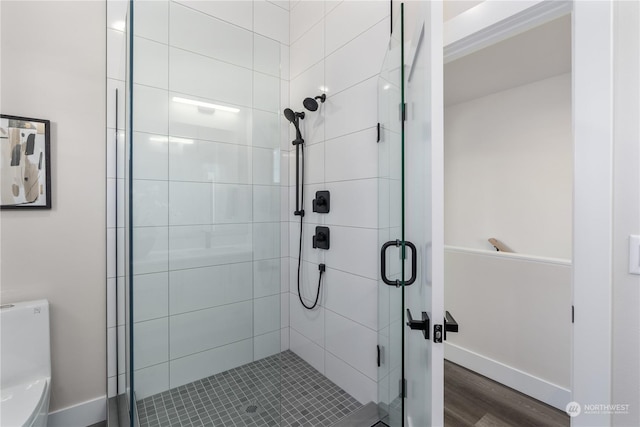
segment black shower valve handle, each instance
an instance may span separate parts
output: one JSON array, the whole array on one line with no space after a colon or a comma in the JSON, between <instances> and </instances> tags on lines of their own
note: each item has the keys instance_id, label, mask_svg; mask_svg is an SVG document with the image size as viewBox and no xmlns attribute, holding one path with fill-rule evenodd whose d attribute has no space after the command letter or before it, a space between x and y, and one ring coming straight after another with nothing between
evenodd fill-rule
<instances>
[{"instance_id":1,"label":"black shower valve handle","mask_svg":"<svg viewBox=\"0 0 640 427\"><path fill-rule=\"evenodd\" d=\"M330 192L325 190L326 191L317 191L315 197L312 202L312 207L314 212L319 213L325 213L325 214L330 212Z\"/></svg>"},{"instance_id":2,"label":"black shower valve handle","mask_svg":"<svg viewBox=\"0 0 640 427\"><path fill-rule=\"evenodd\" d=\"M312 247L315 248L327 250L330 248L330 229L325 226L316 226L315 234L312 238Z\"/></svg>"}]
</instances>

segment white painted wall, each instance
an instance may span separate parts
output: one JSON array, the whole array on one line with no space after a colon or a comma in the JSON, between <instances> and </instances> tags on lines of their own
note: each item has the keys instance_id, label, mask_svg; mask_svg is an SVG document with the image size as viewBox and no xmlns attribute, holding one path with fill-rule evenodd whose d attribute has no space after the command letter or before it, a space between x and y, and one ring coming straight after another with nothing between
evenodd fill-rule
<instances>
[{"instance_id":1,"label":"white painted wall","mask_svg":"<svg viewBox=\"0 0 640 427\"><path fill-rule=\"evenodd\" d=\"M496 238L518 253L556 258L571 259L572 194L571 74L564 74L451 106L445 108L445 240L448 245L479 249L492 249L487 238Z\"/></svg>"},{"instance_id":2,"label":"white painted wall","mask_svg":"<svg viewBox=\"0 0 640 427\"><path fill-rule=\"evenodd\" d=\"M614 2L616 29L614 33L615 51L614 93L615 131L614 135L613 218L613 361L612 371L613 387L612 403L630 404L628 414L613 415L613 425L620 426L640 425L640 327L640 276L628 274L628 239L630 234L640 234L640 30L640 5L636 2Z\"/></svg>"},{"instance_id":3,"label":"white painted wall","mask_svg":"<svg viewBox=\"0 0 640 427\"><path fill-rule=\"evenodd\" d=\"M106 393L105 280L105 199L106 177L105 132L105 4L100 2L2 1L1 6L1 84L0 109L3 113L51 120L52 186L52 209L43 211L2 211L0 217L2 268L0 279L2 303L41 298L47 298L51 305L52 385L50 412L97 399L103 399ZM82 422L89 424L105 419L105 404L102 400Z\"/></svg>"},{"instance_id":4,"label":"white painted wall","mask_svg":"<svg viewBox=\"0 0 640 427\"><path fill-rule=\"evenodd\" d=\"M318 280L318 263L325 263L327 268L323 281L319 308L309 312L301 307L297 293L297 277L299 218L292 214L295 204L295 150L290 151L290 243L290 348L331 380L362 402L377 401L377 378L376 355L377 335L378 183L378 172L376 135L377 111L377 81L389 38L389 3L385 1L299 1L291 5L291 86L290 107L296 111L303 111L302 100L327 92L327 99L317 112L308 112L301 125L306 144L305 226L303 246L302 293L312 304ZM328 252L311 248L311 239L316 225L328 225L331 230L331 248ZM312 213L311 202L316 190L331 190L331 213L324 215Z\"/></svg>"},{"instance_id":5,"label":"white painted wall","mask_svg":"<svg viewBox=\"0 0 640 427\"><path fill-rule=\"evenodd\" d=\"M571 266L569 261L560 261L492 251L482 251L450 247L445 250L445 305L460 325L459 333L448 334L446 356L450 360L563 410L570 398L571 350Z\"/></svg>"},{"instance_id":6,"label":"white painted wall","mask_svg":"<svg viewBox=\"0 0 640 427\"><path fill-rule=\"evenodd\" d=\"M108 0L106 26L107 50L106 54L107 68L107 127L106 131L107 145L107 231L107 252L106 256L107 300L107 396L112 397L119 393L124 393L127 381L125 377L126 342L125 323L125 230L124 226L125 208L125 119L127 108L125 87L127 56L127 40L125 31L127 19L128 2L124 0ZM118 120L118 135L116 144L116 88L118 92Z\"/></svg>"}]
</instances>

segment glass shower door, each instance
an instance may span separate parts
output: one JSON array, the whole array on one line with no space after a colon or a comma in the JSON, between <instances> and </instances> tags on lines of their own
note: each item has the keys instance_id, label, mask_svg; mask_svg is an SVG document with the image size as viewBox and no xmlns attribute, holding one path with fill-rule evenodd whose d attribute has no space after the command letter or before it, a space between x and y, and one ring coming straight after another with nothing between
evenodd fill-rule
<instances>
[{"instance_id":1,"label":"glass shower door","mask_svg":"<svg viewBox=\"0 0 640 427\"><path fill-rule=\"evenodd\" d=\"M379 308L379 361L378 376L380 417L389 427L442 425L442 377L443 353L442 280L433 280L434 249L433 213L443 208L442 202L434 199L434 172L433 165L434 129L440 128L433 125L432 94L433 76L430 53L434 42L431 38L431 6L425 2L400 3L398 16L393 28L386 58L380 75L378 91L379 97L380 140L378 145L379 163L379 219L380 277L378 282ZM438 251L442 251L441 242L438 242Z\"/></svg>"},{"instance_id":2,"label":"glass shower door","mask_svg":"<svg viewBox=\"0 0 640 427\"><path fill-rule=\"evenodd\" d=\"M402 238L403 222L402 206L403 188L401 163L403 138L402 113L403 98L402 57L402 16L398 16L394 22L385 60L378 81L378 108L379 126L378 159L379 181L378 189L379 211L378 217L379 229L379 246ZM392 427L403 425L403 401L401 385L404 374L403 348L404 344L403 323L404 286L388 286L380 276L378 280L378 392L380 420ZM388 279L400 283L402 276L402 268L399 255L401 248L394 245L382 253L381 264L385 266L385 272Z\"/></svg>"}]
</instances>

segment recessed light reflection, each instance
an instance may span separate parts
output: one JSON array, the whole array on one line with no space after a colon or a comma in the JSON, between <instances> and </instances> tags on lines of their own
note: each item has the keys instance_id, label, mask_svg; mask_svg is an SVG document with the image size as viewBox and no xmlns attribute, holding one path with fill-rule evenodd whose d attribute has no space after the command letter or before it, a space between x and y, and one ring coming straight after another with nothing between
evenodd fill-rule
<instances>
[{"instance_id":1,"label":"recessed light reflection","mask_svg":"<svg viewBox=\"0 0 640 427\"><path fill-rule=\"evenodd\" d=\"M126 29L126 23L127 22L119 20L121 21L116 21L112 23L111 27L116 30L121 31L125 31Z\"/></svg>"},{"instance_id":2,"label":"recessed light reflection","mask_svg":"<svg viewBox=\"0 0 640 427\"><path fill-rule=\"evenodd\" d=\"M225 106L204 102L196 100L178 97L172 97L173 102L181 103L200 107L230 112L233 113L239 113L240 109L232 107Z\"/></svg>"},{"instance_id":3,"label":"recessed light reflection","mask_svg":"<svg viewBox=\"0 0 640 427\"><path fill-rule=\"evenodd\" d=\"M192 144L195 142L191 139L181 138L177 137L157 136L153 136L155 137L149 137L149 141L156 142L168 142L175 143L188 144Z\"/></svg>"}]
</instances>

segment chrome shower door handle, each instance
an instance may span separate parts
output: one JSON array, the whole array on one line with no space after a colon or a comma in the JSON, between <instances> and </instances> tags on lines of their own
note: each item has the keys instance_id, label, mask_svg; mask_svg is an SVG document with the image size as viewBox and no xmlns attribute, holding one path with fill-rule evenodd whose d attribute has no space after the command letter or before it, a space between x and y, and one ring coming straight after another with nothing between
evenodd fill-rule
<instances>
[{"instance_id":1,"label":"chrome shower door handle","mask_svg":"<svg viewBox=\"0 0 640 427\"><path fill-rule=\"evenodd\" d=\"M385 242L381 249L381 277L384 283L390 286L394 286L398 287L403 283L398 279L391 281L386 274L386 251L390 246L402 247L402 241L398 240ZM411 248L411 276L409 280L404 282L405 287L414 283L417 277L417 251L415 245L408 241L404 241L404 247L407 247ZM402 260L406 259L405 254L402 254Z\"/></svg>"}]
</instances>

